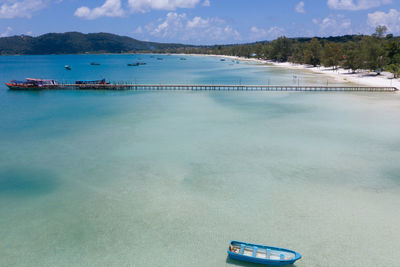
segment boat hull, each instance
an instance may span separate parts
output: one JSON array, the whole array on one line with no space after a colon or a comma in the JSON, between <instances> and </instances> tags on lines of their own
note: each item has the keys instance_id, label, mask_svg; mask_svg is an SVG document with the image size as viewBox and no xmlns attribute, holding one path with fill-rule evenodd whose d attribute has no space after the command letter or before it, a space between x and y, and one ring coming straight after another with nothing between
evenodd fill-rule
<instances>
[{"instance_id":1,"label":"boat hull","mask_svg":"<svg viewBox=\"0 0 400 267\"><path fill-rule=\"evenodd\" d=\"M280 248L253 244L236 241L231 241L231 247L233 244L238 245L242 245L242 244L246 247L255 248L256 252L255 253L257 256L247 255L241 251L236 253L228 248L227 252L229 257L235 260L245 261L248 262L261 264L273 266L283 266L293 264L302 257L299 253L291 250ZM262 251L263 249L267 254L267 250L271 250L275 252L284 253L288 253L293 254L293 258L289 259L272 259L266 258L269 256L260 257L256 250Z\"/></svg>"},{"instance_id":2,"label":"boat hull","mask_svg":"<svg viewBox=\"0 0 400 267\"><path fill-rule=\"evenodd\" d=\"M36 86L20 86L7 83L6 82L7 87L11 90L40 90L43 88Z\"/></svg>"}]
</instances>

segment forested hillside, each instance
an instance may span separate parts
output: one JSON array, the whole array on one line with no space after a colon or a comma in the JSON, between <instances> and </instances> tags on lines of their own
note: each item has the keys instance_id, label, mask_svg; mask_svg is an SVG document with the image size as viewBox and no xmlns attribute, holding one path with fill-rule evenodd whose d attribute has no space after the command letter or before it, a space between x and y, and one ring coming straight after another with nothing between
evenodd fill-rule
<instances>
[{"instance_id":1,"label":"forested hillside","mask_svg":"<svg viewBox=\"0 0 400 267\"><path fill-rule=\"evenodd\" d=\"M140 41L129 37L116 35L107 33L95 33L85 34L77 32L69 32L65 33L49 33L36 37L24 36L26 35L0 38L0 55L15 54L29 54L33 55L38 54L65 54L88 53L121 53L143 51L150 51L156 49L162 50L169 49L174 49L187 46L180 44L168 44Z\"/></svg>"}]
</instances>

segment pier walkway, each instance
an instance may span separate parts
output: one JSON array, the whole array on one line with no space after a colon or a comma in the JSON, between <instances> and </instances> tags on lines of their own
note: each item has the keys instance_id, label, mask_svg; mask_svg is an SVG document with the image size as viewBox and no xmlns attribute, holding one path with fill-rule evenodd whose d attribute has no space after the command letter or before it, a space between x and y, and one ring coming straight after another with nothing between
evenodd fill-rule
<instances>
[{"instance_id":1,"label":"pier walkway","mask_svg":"<svg viewBox=\"0 0 400 267\"><path fill-rule=\"evenodd\" d=\"M272 85L232 85L202 84L140 84L118 83L113 83L111 84L67 84L45 85L41 88L46 89L59 89L82 90L142 90L146 91L169 90L202 91L310 91L314 92L319 91L347 91L370 92L391 92L399 90L395 87L377 87L355 86L300 86Z\"/></svg>"}]
</instances>

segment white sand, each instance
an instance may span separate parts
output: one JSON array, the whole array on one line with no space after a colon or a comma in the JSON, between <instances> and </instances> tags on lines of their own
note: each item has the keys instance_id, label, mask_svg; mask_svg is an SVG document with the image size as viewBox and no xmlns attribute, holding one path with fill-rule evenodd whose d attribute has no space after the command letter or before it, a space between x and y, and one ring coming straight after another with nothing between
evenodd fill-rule
<instances>
[{"instance_id":1,"label":"white sand","mask_svg":"<svg viewBox=\"0 0 400 267\"><path fill-rule=\"evenodd\" d=\"M375 72L371 72L363 70L352 73L351 71L341 68L334 70L331 68L327 68L322 66L318 67L314 67L306 65L295 64L286 62L287 63L277 63L271 62L271 64L281 67L297 69L306 69L310 71L327 75L339 81L345 81L359 84L367 86L391 87L395 87L400 90L400 79L393 79L393 74L389 72L382 72L379 76Z\"/></svg>"},{"instance_id":2,"label":"white sand","mask_svg":"<svg viewBox=\"0 0 400 267\"><path fill-rule=\"evenodd\" d=\"M366 86L393 87L394 87L400 90L400 79L394 79L392 74L389 72L383 72L379 75L376 75L376 73L363 70L357 71L356 73L352 73L348 70L346 70L341 68L334 70L331 68L326 68L322 66L315 67L308 65L304 65L291 63L287 62L283 63L279 63L271 61L252 58L247 58L232 56L193 54L190 56L211 56L230 59L260 63L269 64L279 67L295 69L307 70L318 73L324 74L333 78L339 81L348 82L354 83Z\"/></svg>"}]
</instances>

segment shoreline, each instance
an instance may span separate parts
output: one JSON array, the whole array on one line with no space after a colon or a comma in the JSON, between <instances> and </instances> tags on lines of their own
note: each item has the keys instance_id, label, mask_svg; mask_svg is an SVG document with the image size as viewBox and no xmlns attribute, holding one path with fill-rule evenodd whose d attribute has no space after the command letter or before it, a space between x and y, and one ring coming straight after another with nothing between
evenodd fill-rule
<instances>
[{"instance_id":1,"label":"shoreline","mask_svg":"<svg viewBox=\"0 0 400 267\"><path fill-rule=\"evenodd\" d=\"M355 73L352 73L348 70L341 68L336 69L328 68L321 66L316 67L305 65L287 62L280 63L267 60L258 59L252 58L246 58L235 56L219 55L197 54L175 54L178 55L201 56L207 56L225 58L230 59L264 64L268 64L273 66L278 67L289 69L293 69L309 71L315 73L322 74L331 77L337 81L344 82L353 83L366 86L389 87L394 87L398 90L400 90L400 80L398 77L397 79L391 78L394 75L389 72L383 72L379 75L376 75L376 73L363 70L361 70Z\"/></svg>"}]
</instances>

